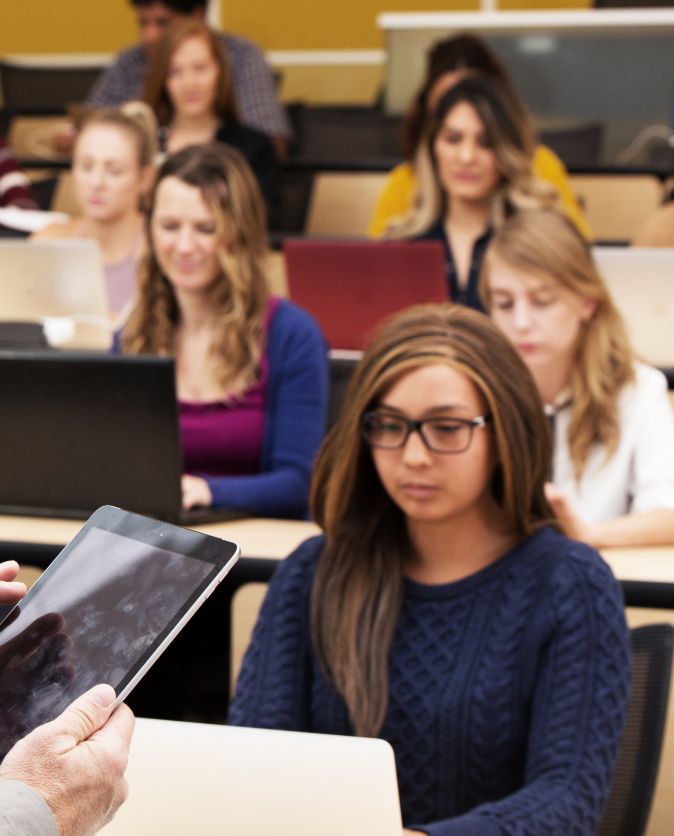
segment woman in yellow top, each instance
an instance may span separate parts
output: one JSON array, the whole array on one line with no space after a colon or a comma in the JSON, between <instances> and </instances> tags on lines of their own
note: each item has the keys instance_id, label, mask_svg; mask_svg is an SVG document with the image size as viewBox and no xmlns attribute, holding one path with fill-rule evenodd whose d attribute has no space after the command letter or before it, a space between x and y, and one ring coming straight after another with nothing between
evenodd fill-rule
<instances>
[{"instance_id":1,"label":"woman in yellow top","mask_svg":"<svg viewBox=\"0 0 674 836\"><path fill-rule=\"evenodd\" d=\"M392 170L379 197L368 230L371 236L378 237L384 234L392 222L398 221L411 210L416 186L416 180L413 160L422 137L428 114L433 112L443 95L466 75L478 73L498 78L514 92L505 68L498 59L480 39L472 35L462 34L437 42L429 52L426 79L414 100L404 127L404 153L407 161ZM536 177L554 186L558 193L563 211L571 219L586 238L591 238L591 232L573 191L564 165L551 149L539 144L534 151L533 172Z\"/></svg>"}]
</instances>

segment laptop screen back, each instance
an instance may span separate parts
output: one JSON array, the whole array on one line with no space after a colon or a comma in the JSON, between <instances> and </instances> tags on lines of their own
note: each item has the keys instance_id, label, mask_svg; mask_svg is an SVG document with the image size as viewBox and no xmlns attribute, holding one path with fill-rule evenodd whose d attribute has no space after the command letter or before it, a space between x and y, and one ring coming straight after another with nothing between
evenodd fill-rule
<instances>
[{"instance_id":1,"label":"laptop screen back","mask_svg":"<svg viewBox=\"0 0 674 836\"><path fill-rule=\"evenodd\" d=\"M102 259L98 246L92 241L83 240L61 241L46 241L2 240L0 244L0 308L2 321L46 322L48 331L54 332L56 344L71 347L108 349L111 341L112 324L110 319Z\"/></svg>"},{"instance_id":2,"label":"laptop screen back","mask_svg":"<svg viewBox=\"0 0 674 836\"><path fill-rule=\"evenodd\" d=\"M415 304L448 301L448 288L444 249L440 241L399 242L332 241L288 240L284 245L290 298L314 315L332 349L364 349L382 320L400 310Z\"/></svg>"},{"instance_id":3,"label":"laptop screen back","mask_svg":"<svg viewBox=\"0 0 674 836\"><path fill-rule=\"evenodd\" d=\"M3 464L0 468L0 508L2 512L84 517L101 505L110 504L148 515L175 519L179 513L181 460L173 360L169 358L117 356L96 353L22 352L0 352L0 390L3 404L0 410L0 435L3 447Z\"/></svg>"},{"instance_id":4,"label":"laptop screen back","mask_svg":"<svg viewBox=\"0 0 674 836\"><path fill-rule=\"evenodd\" d=\"M663 367L674 367L674 250L666 248L659 249L651 248L594 247L593 251L600 273L625 321L635 351L646 362Z\"/></svg>"}]
</instances>

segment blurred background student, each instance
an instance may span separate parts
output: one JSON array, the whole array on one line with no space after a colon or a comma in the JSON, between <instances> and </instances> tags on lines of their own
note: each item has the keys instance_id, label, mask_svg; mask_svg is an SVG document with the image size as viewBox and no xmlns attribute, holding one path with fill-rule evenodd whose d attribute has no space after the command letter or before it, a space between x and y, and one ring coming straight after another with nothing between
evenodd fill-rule
<instances>
[{"instance_id":1,"label":"blurred background student","mask_svg":"<svg viewBox=\"0 0 674 836\"><path fill-rule=\"evenodd\" d=\"M145 247L142 201L152 182L156 149L156 122L151 110L141 102L131 102L118 108L104 108L90 112L84 119L77 136L73 154L72 171L75 196L81 213L64 224L54 223L34 235L34 239L94 239L100 247L104 265L109 304L112 311L118 314L128 307L135 293L139 262Z\"/></svg>"},{"instance_id":2,"label":"blurred background student","mask_svg":"<svg viewBox=\"0 0 674 836\"><path fill-rule=\"evenodd\" d=\"M30 190L30 181L21 169L19 162L11 146L0 135L0 207L14 206L18 208L29 209L39 209Z\"/></svg>"},{"instance_id":3,"label":"blurred background student","mask_svg":"<svg viewBox=\"0 0 674 836\"><path fill-rule=\"evenodd\" d=\"M371 236L381 236L393 221L398 221L408 213L414 204L417 173L415 157L424 137L426 123L444 94L459 81L468 76L482 74L499 80L507 87L519 110L525 109L514 90L505 67L483 40L471 34L459 34L437 42L430 49L427 56L426 76L410 107L404 126L404 151L406 162L395 167L389 174L376 206L369 228ZM585 236L589 238L589 228L571 186L565 167L552 150L541 144L536 144L533 150L532 169L536 177L551 184L558 193L563 210L574 222Z\"/></svg>"},{"instance_id":4,"label":"blurred background student","mask_svg":"<svg viewBox=\"0 0 674 836\"><path fill-rule=\"evenodd\" d=\"M416 156L416 198L407 215L398 223L392 223L384 237L391 239L441 240L445 249L450 300L478 309L482 308L478 285L480 267L493 230L509 215L521 208L539 206L555 201L553 188L534 178L532 167L534 140L526 114L504 84L493 78L473 75L460 80L441 97L429 122Z\"/></svg>"},{"instance_id":5,"label":"blurred background student","mask_svg":"<svg viewBox=\"0 0 674 836\"><path fill-rule=\"evenodd\" d=\"M230 68L225 48L214 31L199 21L190 19L173 24L154 47L146 78L144 100L154 109L160 128L160 151L174 153L189 145L219 141L238 149L246 158L257 178L269 211L273 212L278 204L280 168L273 146L264 133L241 123L235 101Z\"/></svg>"},{"instance_id":6,"label":"blurred background student","mask_svg":"<svg viewBox=\"0 0 674 836\"><path fill-rule=\"evenodd\" d=\"M184 506L226 506L269 517L304 517L313 459L323 436L327 399L327 360L325 342L313 318L287 300L270 296L265 279L267 248L264 206L255 178L240 152L216 142L205 146L191 146L168 158L161 167L150 198L148 255L142 272L136 304L118 340L125 353L172 355L175 359L185 473L182 480Z\"/></svg>"},{"instance_id":7,"label":"blurred background student","mask_svg":"<svg viewBox=\"0 0 674 836\"><path fill-rule=\"evenodd\" d=\"M516 348L533 374L550 420L554 423L555 446L551 484L546 487L548 497L567 535L600 546L674 543L674 418L663 373L636 360L625 327L595 266L590 249L572 224L557 211L521 212L497 230L488 251L484 272L484 292L492 318Z\"/></svg>"}]
</instances>

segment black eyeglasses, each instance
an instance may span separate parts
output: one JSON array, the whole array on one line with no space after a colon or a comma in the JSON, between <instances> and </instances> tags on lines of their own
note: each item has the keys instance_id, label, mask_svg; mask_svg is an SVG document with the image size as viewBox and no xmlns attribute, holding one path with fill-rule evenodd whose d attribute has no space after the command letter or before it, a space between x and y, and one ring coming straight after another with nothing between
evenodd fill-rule
<instances>
[{"instance_id":1,"label":"black eyeglasses","mask_svg":"<svg viewBox=\"0 0 674 836\"><path fill-rule=\"evenodd\" d=\"M362 436L371 447L393 450L403 448L412 432L417 432L428 449L434 452L454 454L466 451L470 447L475 427L484 427L491 418L490 414L469 419L442 417L412 420L383 411L371 411L364 414L362 421Z\"/></svg>"}]
</instances>

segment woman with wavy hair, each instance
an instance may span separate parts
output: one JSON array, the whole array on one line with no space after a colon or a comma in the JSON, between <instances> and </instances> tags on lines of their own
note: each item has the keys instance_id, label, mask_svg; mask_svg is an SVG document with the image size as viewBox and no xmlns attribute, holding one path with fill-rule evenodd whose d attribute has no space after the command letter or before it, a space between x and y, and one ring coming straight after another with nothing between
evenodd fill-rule
<instances>
[{"instance_id":1,"label":"woman with wavy hair","mask_svg":"<svg viewBox=\"0 0 674 836\"><path fill-rule=\"evenodd\" d=\"M134 308L119 338L121 348L125 353L170 355L174 357L184 460L183 507L218 505L245 510L257 515L283 517L305 516L312 462L323 435L327 396L327 361L324 340L312 317L288 301L269 296L265 273L267 246L262 198L248 165L238 151L217 144L189 147L164 161L152 191L147 219L149 247Z\"/></svg>"},{"instance_id":2,"label":"woman with wavy hair","mask_svg":"<svg viewBox=\"0 0 674 836\"><path fill-rule=\"evenodd\" d=\"M395 753L405 831L439 835L484 833L596 833L623 726L629 683L629 650L621 594L612 574L592 547L566 539L550 526L552 513L544 492L552 441L534 382L517 354L486 316L459 306L429 305L410 309L389 320L371 344L352 378L340 416L319 453L312 489L312 509L325 534L307 541L281 564L270 585L237 686L229 721L238 725L382 737L391 743Z\"/></svg>"},{"instance_id":3,"label":"woman with wavy hair","mask_svg":"<svg viewBox=\"0 0 674 836\"><path fill-rule=\"evenodd\" d=\"M661 372L636 361L622 320L595 266L590 249L571 223L557 211L521 212L501 227L493 238L484 264L483 291L491 316L519 352L534 376L547 412L554 421L555 445L551 484L547 486L548 496L566 533L597 546L674 543L674 419L667 394L667 381Z\"/></svg>"},{"instance_id":4,"label":"woman with wavy hair","mask_svg":"<svg viewBox=\"0 0 674 836\"><path fill-rule=\"evenodd\" d=\"M426 124L444 93L465 77L479 75L497 79L508 88L510 97L520 109L524 108L512 85L505 66L484 41L470 33L460 33L436 42L428 52L425 78L414 98L404 122L404 135L403 148L405 161L390 172L380 195L368 230L370 235L377 237L385 233L389 226L408 213L413 204L416 183L415 156L423 140ZM563 210L574 222L585 236L590 238L590 231L572 188L564 165L551 149L539 143L534 148L532 165L535 176L551 185L558 193Z\"/></svg>"},{"instance_id":5,"label":"woman with wavy hair","mask_svg":"<svg viewBox=\"0 0 674 836\"><path fill-rule=\"evenodd\" d=\"M200 20L175 21L153 49L145 84L144 99L153 109L160 127L159 134L161 150L167 153L174 153L189 145L219 141L238 149L246 158L257 178L269 210L273 212L278 205L280 168L271 140L264 133L240 122L234 95L230 66L221 37Z\"/></svg>"},{"instance_id":6,"label":"woman with wavy hair","mask_svg":"<svg viewBox=\"0 0 674 836\"><path fill-rule=\"evenodd\" d=\"M416 159L417 191L413 208L400 223L391 227L386 237L392 239L440 240L445 246L450 300L482 309L478 288L479 268L493 230L509 215L521 208L540 206L555 201L554 191L533 176L531 164L534 142L526 113L510 95L507 87L495 79L473 76L461 80L444 94L437 106Z\"/></svg>"}]
</instances>

